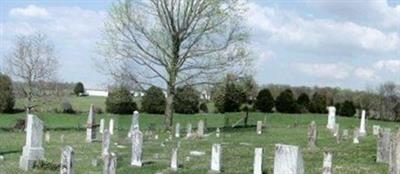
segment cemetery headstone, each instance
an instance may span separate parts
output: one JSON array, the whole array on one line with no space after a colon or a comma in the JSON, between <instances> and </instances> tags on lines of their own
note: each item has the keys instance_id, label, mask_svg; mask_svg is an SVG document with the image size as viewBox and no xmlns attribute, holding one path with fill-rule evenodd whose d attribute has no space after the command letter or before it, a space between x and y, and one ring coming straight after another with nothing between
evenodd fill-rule
<instances>
[{"instance_id":1,"label":"cemetery headstone","mask_svg":"<svg viewBox=\"0 0 400 174\"><path fill-rule=\"evenodd\" d=\"M334 135L334 137L339 136L340 132L340 128L338 123L336 123L334 129L333 137Z\"/></svg>"},{"instance_id":2,"label":"cemetery headstone","mask_svg":"<svg viewBox=\"0 0 400 174\"><path fill-rule=\"evenodd\" d=\"M216 137L219 138L220 136L220 128L217 128L216 131Z\"/></svg>"},{"instance_id":3,"label":"cemetery headstone","mask_svg":"<svg viewBox=\"0 0 400 174\"><path fill-rule=\"evenodd\" d=\"M128 132L128 137L131 137L131 133L135 130L140 130L139 121L139 113L138 111L134 111L134 112L132 116L131 124L129 134Z\"/></svg>"},{"instance_id":4,"label":"cemetery headstone","mask_svg":"<svg viewBox=\"0 0 400 174\"><path fill-rule=\"evenodd\" d=\"M45 141L46 143L50 143L50 140L51 136L49 131L46 131L45 134Z\"/></svg>"},{"instance_id":5,"label":"cemetery headstone","mask_svg":"<svg viewBox=\"0 0 400 174\"><path fill-rule=\"evenodd\" d=\"M212 146L211 167L211 171L214 172L220 172L221 170L221 155L222 149L220 144L213 144Z\"/></svg>"},{"instance_id":6,"label":"cemetery headstone","mask_svg":"<svg viewBox=\"0 0 400 174\"><path fill-rule=\"evenodd\" d=\"M143 166L142 165L142 151L143 139L143 135L141 131L139 130L134 130L132 133L132 148L131 161L131 165L139 167Z\"/></svg>"},{"instance_id":7,"label":"cemetery headstone","mask_svg":"<svg viewBox=\"0 0 400 174\"><path fill-rule=\"evenodd\" d=\"M353 144L359 144L359 129L356 127L353 132Z\"/></svg>"},{"instance_id":8,"label":"cemetery headstone","mask_svg":"<svg viewBox=\"0 0 400 174\"><path fill-rule=\"evenodd\" d=\"M99 129L99 133L102 134L103 134L105 128L104 123L105 125L105 121L106 120L102 119L100 121Z\"/></svg>"},{"instance_id":9,"label":"cemetery headstone","mask_svg":"<svg viewBox=\"0 0 400 174\"><path fill-rule=\"evenodd\" d=\"M400 172L400 128L397 132L391 139L390 155L389 160L389 174L399 174Z\"/></svg>"},{"instance_id":10,"label":"cemetery headstone","mask_svg":"<svg viewBox=\"0 0 400 174\"><path fill-rule=\"evenodd\" d=\"M349 133L348 129L343 129L342 136L343 139L347 140L349 137Z\"/></svg>"},{"instance_id":11,"label":"cemetery headstone","mask_svg":"<svg viewBox=\"0 0 400 174\"><path fill-rule=\"evenodd\" d=\"M255 148L255 154L253 166L253 174L263 174L263 149L261 148Z\"/></svg>"},{"instance_id":12,"label":"cemetery headstone","mask_svg":"<svg viewBox=\"0 0 400 174\"><path fill-rule=\"evenodd\" d=\"M363 137L366 136L367 132L366 131L366 111L364 110L362 110L361 115L360 127L359 132L359 136Z\"/></svg>"},{"instance_id":13,"label":"cemetery headstone","mask_svg":"<svg viewBox=\"0 0 400 174\"><path fill-rule=\"evenodd\" d=\"M301 149L297 146L290 145L276 144L275 147L275 151L274 166L273 173L276 174L304 174L304 166L303 157Z\"/></svg>"},{"instance_id":14,"label":"cemetery headstone","mask_svg":"<svg viewBox=\"0 0 400 174\"><path fill-rule=\"evenodd\" d=\"M204 136L204 127L205 125L204 120L200 120L198 123L197 131L197 135L200 137Z\"/></svg>"},{"instance_id":15,"label":"cemetery headstone","mask_svg":"<svg viewBox=\"0 0 400 174\"><path fill-rule=\"evenodd\" d=\"M330 152L324 152L323 170L323 174L333 174L332 159L332 153Z\"/></svg>"},{"instance_id":16,"label":"cemetery headstone","mask_svg":"<svg viewBox=\"0 0 400 174\"><path fill-rule=\"evenodd\" d=\"M311 150L312 149L316 148L317 136L317 127L315 121L312 121L308 127L308 146Z\"/></svg>"},{"instance_id":17,"label":"cemetery headstone","mask_svg":"<svg viewBox=\"0 0 400 174\"><path fill-rule=\"evenodd\" d=\"M109 154L110 152L110 133L108 129L105 129L103 133L102 140L102 156L103 158Z\"/></svg>"},{"instance_id":18,"label":"cemetery headstone","mask_svg":"<svg viewBox=\"0 0 400 174\"><path fill-rule=\"evenodd\" d=\"M189 123L187 125L186 137L189 138L192 136L192 125L193 124Z\"/></svg>"},{"instance_id":19,"label":"cemetery headstone","mask_svg":"<svg viewBox=\"0 0 400 174\"><path fill-rule=\"evenodd\" d=\"M178 169L178 148L173 148L172 151L171 162L170 166L173 171L177 171Z\"/></svg>"},{"instance_id":20,"label":"cemetery headstone","mask_svg":"<svg viewBox=\"0 0 400 174\"><path fill-rule=\"evenodd\" d=\"M375 135L375 136L379 134L380 128L380 126L378 125L373 125L373 135Z\"/></svg>"},{"instance_id":21,"label":"cemetery headstone","mask_svg":"<svg viewBox=\"0 0 400 174\"><path fill-rule=\"evenodd\" d=\"M257 134L260 135L262 134L262 121L257 121Z\"/></svg>"},{"instance_id":22,"label":"cemetery headstone","mask_svg":"<svg viewBox=\"0 0 400 174\"><path fill-rule=\"evenodd\" d=\"M390 151L390 146L391 134L390 129L380 129L377 138L377 157L376 162L385 163L389 163Z\"/></svg>"},{"instance_id":23,"label":"cemetery headstone","mask_svg":"<svg viewBox=\"0 0 400 174\"><path fill-rule=\"evenodd\" d=\"M111 118L109 122L109 131L110 135L113 135L114 133L114 127L115 123L113 118Z\"/></svg>"},{"instance_id":24,"label":"cemetery headstone","mask_svg":"<svg viewBox=\"0 0 400 174\"><path fill-rule=\"evenodd\" d=\"M104 157L104 163L103 174L116 174L117 164L117 155L114 153L112 152L108 154Z\"/></svg>"},{"instance_id":25,"label":"cemetery headstone","mask_svg":"<svg viewBox=\"0 0 400 174\"><path fill-rule=\"evenodd\" d=\"M42 160L44 157L44 152L45 152L42 146L43 136L43 122L37 116L29 114L28 116L27 114L26 139L26 143L23 149L22 155L20 156L20 160L19 167L23 170L27 171L33 168L33 164L35 161Z\"/></svg>"},{"instance_id":26,"label":"cemetery headstone","mask_svg":"<svg viewBox=\"0 0 400 174\"><path fill-rule=\"evenodd\" d=\"M327 128L332 131L334 130L336 122L335 124L335 122L336 108L334 106L330 106L326 109L328 109L328 119Z\"/></svg>"},{"instance_id":27,"label":"cemetery headstone","mask_svg":"<svg viewBox=\"0 0 400 174\"><path fill-rule=\"evenodd\" d=\"M88 116L87 122L86 137L86 142L90 143L94 141L96 138L96 132L95 115L94 106L93 103L90 107L90 110Z\"/></svg>"},{"instance_id":28,"label":"cemetery headstone","mask_svg":"<svg viewBox=\"0 0 400 174\"><path fill-rule=\"evenodd\" d=\"M67 147L63 148L61 156L60 173L61 174L74 174L74 151L72 147L70 146L65 146Z\"/></svg>"},{"instance_id":29,"label":"cemetery headstone","mask_svg":"<svg viewBox=\"0 0 400 174\"><path fill-rule=\"evenodd\" d=\"M175 132L175 137L178 138L180 137L180 123L176 123Z\"/></svg>"}]
</instances>

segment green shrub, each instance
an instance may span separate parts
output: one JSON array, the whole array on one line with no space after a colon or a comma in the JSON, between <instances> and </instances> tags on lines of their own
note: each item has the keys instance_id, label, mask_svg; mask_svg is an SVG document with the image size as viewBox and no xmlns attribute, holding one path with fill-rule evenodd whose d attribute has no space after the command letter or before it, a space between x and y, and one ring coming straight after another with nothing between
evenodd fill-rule
<instances>
[{"instance_id":1,"label":"green shrub","mask_svg":"<svg viewBox=\"0 0 400 174\"><path fill-rule=\"evenodd\" d=\"M68 100L64 100L61 104L61 112L64 113L74 114L75 112L75 111L72 106L71 104Z\"/></svg>"},{"instance_id":2,"label":"green shrub","mask_svg":"<svg viewBox=\"0 0 400 174\"><path fill-rule=\"evenodd\" d=\"M180 87L176 89L176 92L174 102L174 109L176 113L187 114L191 114L198 113L199 111L199 106L200 94L197 90L192 87L188 86L184 87Z\"/></svg>"},{"instance_id":3,"label":"green shrub","mask_svg":"<svg viewBox=\"0 0 400 174\"><path fill-rule=\"evenodd\" d=\"M278 112L285 113L295 113L296 111L296 104L293 93L292 92L290 89L286 89L285 91L281 92L279 96L277 97L275 102L275 106Z\"/></svg>"},{"instance_id":4,"label":"green shrub","mask_svg":"<svg viewBox=\"0 0 400 174\"><path fill-rule=\"evenodd\" d=\"M262 112L272 112L272 110L274 106L274 99L269 89L262 89L258 94L256 98L255 107L258 110Z\"/></svg>"},{"instance_id":5,"label":"green shrub","mask_svg":"<svg viewBox=\"0 0 400 174\"><path fill-rule=\"evenodd\" d=\"M208 113L209 111L208 112L208 107L206 102L202 102L199 107L200 111L204 113Z\"/></svg>"},{"instance_id":6,"label":"green shrub","mask_svg":"<svg viewBox=\"0 0 400 174\"><path fill-rule=\"evenodd\" d=\"M308 110L310 105L310 100L307 94L305 93L301 93L298 97L296 102L297 104L297 110L302 113L306 113L310 110Z\"/></svg>"},{"instance_id":7,"label":"green shrub","mask_svg":"<svg viewBox=\"0 0 400 174\"><path fill-rule=\"evenodd\" d=\"M131 114L134 112L133 111L137 110L137 106L135 102L134 102L129 90L126 88L121 86L121 87L116 88L109 92L108 96L106 100L106 112L116 114Z\"/></svg>"},{"instance_id":8,"label":"green shrub","mask_svg":"<svg viewBox=\"0 0 400 174\"><path fill-rule=\"evenodd\" d=\"M327 104L327 100L325 95L322 95L316 92L313 96L309 107L309 111L312 113L327 113L327 108L326 110Z\"/></svg>"},{"instance_id":9,"label":"green shrub","mask_svg":"<svg viewBox=\"0 0 400 174\"><path fill-rule=\"evenodd\" d=\"M340 108L336 108L339 110L339 115L344 116L350 117L354 116L356 112L356 108L353 103L352 101L347 100L345 101L341 104L340 103Z\"/></svg>"},{"instance_id":10,"label":"green shrub","mask_svg":"<svg viewBox=\"0 0 400 174\"><path fill-rule=\"evenodd\" d=\"M75 85L74 90L74 94L78 96L83 93L85 92L84 86L83 83L79 82Z\"/></svg>"},{"instance_id":11,"label":"green shrub","mask_svg":"<svg viewBox=\"0 0 400 174\"><path fill-rule=\"evenodd\" d=\"M12 81L7 75L4 75L0 74L0 112L12 112L15 104L15 97L13 92L13 88Z\"/></svg>"},{"instance_id":12,"label":"green shrub","mask_svg":"<svg viewBox=\"0 0 400 174\"><path fill-rule=\"evenodd\" d=\"M246 98L245 94L240 87L233 82L229 82L224 85L225 86L221 86L216 90L219 91L215 93L214 100L215 106L218 112L222 113L227 112L236 112L240 111L240 105L246 102Z\"/></svg>"},{"instance_id":13,"label":"green shrub","mask_svg":"<svg viewBox=\"0 0 400 174\"><path fill-rule=\"evenodd\" d=\"M157 88L159 87L151 86L145 93L145 94L142 99L142 107L141 109L145 112L153 114L163 114L165 109L166 101L165 96L162 90L163 89Z\"/></svg>"}]
</instances>

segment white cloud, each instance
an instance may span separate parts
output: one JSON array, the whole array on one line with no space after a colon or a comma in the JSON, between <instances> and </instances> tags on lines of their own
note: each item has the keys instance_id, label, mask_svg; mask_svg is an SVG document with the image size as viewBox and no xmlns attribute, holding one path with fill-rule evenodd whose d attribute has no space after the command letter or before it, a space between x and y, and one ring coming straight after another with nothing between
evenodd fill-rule
<instances>
[{"instance_id":1,"label":"white cloud","mask_svg":"<svg viewBox=\"0 0 400 174\"><path fill-rule=\"evenodd\" d=\"M377 61L374 65L375 68L379 70L387 70L394 73L396 72L400 72L400 60L393 59L389 59L387 60L383 60Z\"/></svg>"},{"instance_id":2,"label":"white cloud","mask_svg":"<svg viewBox=\"0 0 400 174\"><path fill-rule=\"evenodd\" d=\"M45 17L49 15L48 11L44 8L39 7L34 5L30 5L25 8L14 8L9 11L10 16L21 17Z\"/></svg>"},{"instance_id":3,"label":"white cloud","mask_svg":"<svg viewBox=\"0 0 400 174\"><path fill-rule=\"evenodd\" d=\"M373 80L378 79L378 78L374 69L364 68L359 68L361 67L357 68L354 72L355 76L363 80Z\"/></svg>"},{"instance_id":4,"label":"white cloud","mask_svg":"<svg viewBox=\"0 0 400 174\"><path fill-rule=\"evenodd\" d=\"M352 66L342 63L296 63L298 64L294 64L294 67L301 72L302 72L308 75L321 78L333 79L342 80L347 78L351 75L353 68Z\"/></svg>"}]
</instances>

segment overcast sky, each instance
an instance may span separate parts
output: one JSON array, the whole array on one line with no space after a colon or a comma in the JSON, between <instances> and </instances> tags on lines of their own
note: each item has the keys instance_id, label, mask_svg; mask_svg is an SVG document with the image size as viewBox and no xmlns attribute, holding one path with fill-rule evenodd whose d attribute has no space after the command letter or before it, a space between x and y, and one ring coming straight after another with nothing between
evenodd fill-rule
<instances>
[{"instance_id":1,"label":"overcast sky","mask_svg":"<svg viewBox=\"0 0 400 174\"><path fill-rule=\"evenodd\" d=\"M360 89L375 86L385 81L393 81L400 84L400 0L391 1L383 0L298 0L260 0L248 2L249 9L246 22L251 32L251 49L255 60L254 65L256 80L261 84L277 83L282 84L315 86L336 86L345 88ZM94 64L96 42L100 40L103 23L112 0L29 0L0 0L0 61L12 46L16 34L27 34L37 31L45 32L55 45L60 63L59 79L66 82L72 82L83 81L88 88L102 88L108 78L100 74Z\"/></svg>"}]
</instances>

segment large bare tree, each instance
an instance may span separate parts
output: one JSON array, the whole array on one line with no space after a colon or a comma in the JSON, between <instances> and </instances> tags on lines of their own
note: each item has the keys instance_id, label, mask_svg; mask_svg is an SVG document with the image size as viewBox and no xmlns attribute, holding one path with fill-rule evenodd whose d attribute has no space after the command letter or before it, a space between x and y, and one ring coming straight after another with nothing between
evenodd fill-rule
<instances>
[{"instance_id":1,"label":"large bare tree","mask_svg":"<svg viewBox=\"0 0 400 174\"><path fill-rule=\"evenodd\" d=\"M34 97L40 94L43 94L44 91L40 91L38 87L42 84L48 84L45 82L53 81L55 77L58 65L58 62L55 53L54 46L43 33L36 33L31 35L27 35L17 36L14 47L8 55L6 55L5 64L5 68L8 73L13 76L16 81L22 81L21 90L26 98L26 106L29 110L34 106L33 103Z\"/></svg>"},{"instance_id":2,"label":"large bare tree","mask_svg":"<svg viewBox=\"0 0 400 174\"><path fill-rule=\"evenodd\" d=\"M121 0L113 5L109 12L109 18L105 25L104 38L99 47L104 58L103 64L114 77L130 81L144 89L150 85L154 85L166 90L165 129L171 129L173 118L173 103L176 87L183 85L196 85L209 83L212 78L224 74L223 72L240 70L241 65L249 64L246 48L246 43L248 36L246 29L242 23L245 10L244 1L236 0Z\"/></svg>"}]
</instances>

